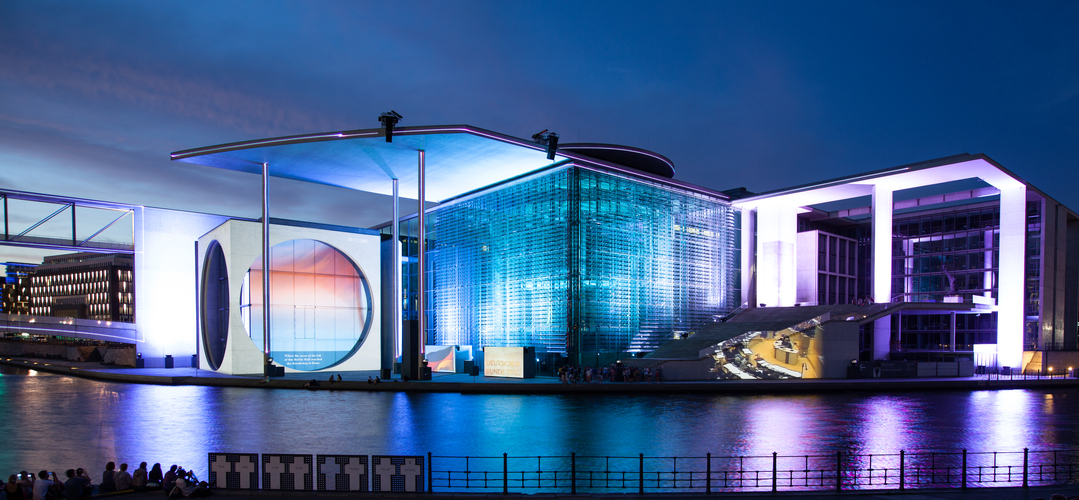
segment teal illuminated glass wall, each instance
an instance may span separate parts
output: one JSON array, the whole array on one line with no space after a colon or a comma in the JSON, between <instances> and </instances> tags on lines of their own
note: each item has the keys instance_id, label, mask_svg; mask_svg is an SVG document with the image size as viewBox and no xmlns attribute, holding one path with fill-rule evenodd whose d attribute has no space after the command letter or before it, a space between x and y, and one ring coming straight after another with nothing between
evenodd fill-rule
<instances>
[{"instance_id":1,"label":"teal illuminated glass wall","mask_svg":"<svg viewBox=\"0 0 1079 500\"><path fill-rule=\"evenodd\" d=\"M559 353L570 356L599 353L650 352L678 332L691 330L715 315L732 311L739 303L736 212L721 198L666 184L576 167L563 167L465 197L439 206L428 214L428 342L437 345L535 346L538 353ZM405 276L405 317L414 315L415 302L410 292L412 276ZM401 222L406 243L414 236L414 219ZM414 245L405 245L406 253L415 253Z\"/></svg>"}]
</instances>

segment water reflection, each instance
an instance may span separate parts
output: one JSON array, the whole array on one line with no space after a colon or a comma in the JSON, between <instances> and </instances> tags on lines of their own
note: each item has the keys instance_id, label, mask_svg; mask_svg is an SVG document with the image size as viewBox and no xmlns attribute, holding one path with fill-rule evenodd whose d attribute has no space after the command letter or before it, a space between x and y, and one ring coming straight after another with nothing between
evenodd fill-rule
<instances>
[{"instance_id":1,"label":"water reflection","mask_svg":"<svg viewBox=\"0 0 1079 500\"><path fill-rule=\"evenodd\" d=\"M3 368L0 373L0 402L6 413L0 421L0 474L20 470L86 468L99 474L106 462L181 464L205 474L206 453L224 451L248 453L419 454L430 451L437 455L535 455L652 456L751 456L829 454L837 451L880 454L918 451L1051 449L1079 438L1069 416L1079 413L1079 391L1003 391L771 396L657 395L474 395L300 391L114 384Z\"/></svg>"}]
</instances>

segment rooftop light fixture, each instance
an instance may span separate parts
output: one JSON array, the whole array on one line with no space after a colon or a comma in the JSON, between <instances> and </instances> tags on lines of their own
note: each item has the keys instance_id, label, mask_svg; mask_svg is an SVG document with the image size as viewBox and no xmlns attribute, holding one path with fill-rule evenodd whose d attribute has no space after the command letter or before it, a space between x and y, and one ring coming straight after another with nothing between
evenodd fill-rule
<instances>
[{"instance_id":1,"label":"rooftop light fixture","mask_svg":"<svg viewBox=\"0 0 1079 500\"><path fill-rule=\"evenodd\" d=\"M542 131L531 136L533 140L538 143L547 146L546 151L548 160L553 160L555 156L559 139L559 135L553 132L549 132L547 128Z\"/></svg>"},{"instance_id":2,"label":"rooftop light fixture","mask_svg":"<svg viewBox=\"0 0 1079 500\"><path fill-rule=\"evenodd\" d=\"M392 109L388 112L385 112L380 115L378 119L382 126L386 132L386 142L388 143L392 142L392 138L393 130L396 124L404 117Z\"/></svg>"}]
</instances>

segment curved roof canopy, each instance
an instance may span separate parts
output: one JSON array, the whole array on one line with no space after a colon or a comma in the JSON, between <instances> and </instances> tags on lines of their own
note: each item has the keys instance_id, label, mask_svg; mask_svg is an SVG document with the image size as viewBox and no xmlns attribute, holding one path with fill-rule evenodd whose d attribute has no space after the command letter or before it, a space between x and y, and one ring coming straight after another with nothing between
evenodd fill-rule
<instances>
[{"instance_id":1,"label":"curved roof canopy","mask_svg":"<svg viewBox=\"0 0 1079 500\"><path fill-rule=\"evenodd\" d=\"M558 151L554 160L548 160L544 145L466 125L425 127L398 127L393 130L393 142L387 144L383 128L284 137L234 143L180 151L170 154L173 160L251 173L261 174L263 161L268 164L271 176L387 195L392 193L392 179L397 178L403 186L416 186L418 177L418 151L425 150L425 201L437 202L570 160L610 166L606 162L575 151Z\"/></svg>"},{"instance_id":2,"label":"curved roof canopy","mask_svg":"<svg viewBox=\"0 0 1079 500\"><path fill-rule=\"evenodd\" d=\"M673 178L675 171L672 162L664 156L648 151L637 148L608 144L579 143L581 144L567 144L559 145L559 151L583 154L595 158L635 168L647 172L667 178Z\"/></svg>"}]
</instances>

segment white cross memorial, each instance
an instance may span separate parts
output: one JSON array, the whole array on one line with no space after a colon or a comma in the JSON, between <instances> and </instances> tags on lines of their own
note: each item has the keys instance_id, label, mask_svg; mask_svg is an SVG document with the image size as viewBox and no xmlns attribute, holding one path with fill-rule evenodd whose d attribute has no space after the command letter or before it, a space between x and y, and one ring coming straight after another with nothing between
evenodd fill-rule
<instances>
[{"instance_id":1,"label":"white cross memorial","mask_svg":"<svg viewBox=\"0 0 1079 500\"><path fill-rule=\"evenodd\" d=\"M396 471L395 465L390 462L389 458L383 458L384 461L374 467L374 471L378 480L378 491L382 492L391 491L391 476L395 475Z\"/></svg>"},{"instance_id":2,"label":"white cross memorial","mask_svg":"<svg viewBox=\"0 0 1079 500\"><path fill-rule=\"evenodd\" d=\"M240 461L235 464L235 472L239 473L240 489L248 489L252 486L250 482L251 474L257 472L257 468L256 463L250 460L251 457L241 456Z\"/></svg>"},{"instance_id":3,"label":"white cross memorial","mask_svg":"<svg viewBox=\"0 0 1079 500\"><path fill-rule=\"evenodd\" d=\"M264 472L269 474L270 482L270 489L281 489L281 474L285 472L286 468L284 461L284 457L278 456L270 456L269 461L264 467Z\"/></svg>"},{"instance_id":4,"label":"white cross memorial","mask_svg":"<svg viewBox=\"0 0 1079 500\"><path fill-rule=\"evenodd\" d=\"M336 475L341 472L341 467L335 462L320 464L320 473L325 475L325 490L336 490Z\"/></svg>"},{"instance_id":5,"label":"white cross memorial","mask_svg":"<svg viewBox=\"0 0 1079 500\"><path fill-rule=\"evenodd\" d=\"M361 476L366 473L366 466L360 462L358 458L348 457L349 463L344 466L342 472L348 475L349 479L349 489L356 491L361 490Z\"/></svg>"},{"instance_id":6,"label":"white cross memorial","mask_svg":"<svg viewBox=\"0 0 1079 500\"><path fill-rule=\"evenodd\" d=\"M422 475L423 470L421 465L417 465L415 458L406 458L404 463L401 467L401 473L405 478L405 491L410 492L416 492L416 479Z\"/></svg>"},{"instance_id":7,"label":"white cross memorial","mask_svg":"<svg viewBox=\"0 0 1079 500\"><path fill-rule=\"evenodd\" d=\"M303 461L303 457L295 457L292 463L287 465L287 472L293 476L293 489L298 490L303 490L307 488L304 480L304 474L309 474L311 470L311 466Z\"/></svg>"},{"instance_id":8,"label":"white cross memorial","mask_svg":"<svg viewBox=\"0 0 1079 500\"><path fill-rule=\"evenodd\" d=\"M227 455L223 454L219 454L215 456L210 468L210 471L216 474L216 483L211 486L219 488L224 488L227 483L227 474L232 471L232 464L227 461Z\"/></svg>"}]
</instances>

